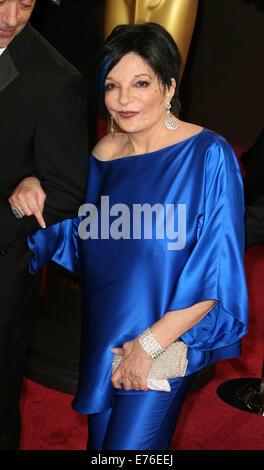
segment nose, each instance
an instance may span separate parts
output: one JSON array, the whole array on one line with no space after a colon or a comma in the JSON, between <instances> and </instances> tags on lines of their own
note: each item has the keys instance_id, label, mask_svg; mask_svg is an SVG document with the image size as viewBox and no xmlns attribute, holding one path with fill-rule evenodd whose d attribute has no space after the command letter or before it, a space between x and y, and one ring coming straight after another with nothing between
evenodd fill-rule
<instances>
[{"instance_id":1,"label":"nose","mask_svg":"<svg viewBox=\"0 0 264 470\"><path fill-rule=\"evenodd\" d=\"M133 99L132 92L131 94L131 89L128 87L121 87L120 90L119 97L119 101L122 106L125 106L130 103Z\"/></svg>"},{"instance_id":2,"label":"nose","mask_svg":"<svg viewBox=\"0 0 264 470\"><path fill-rule=\"evenodd\" d=\"M2 18L6 26L11 29L17 26L18 10L17 2L13 2L6 4Z\"/></svg>"}]
</instances>

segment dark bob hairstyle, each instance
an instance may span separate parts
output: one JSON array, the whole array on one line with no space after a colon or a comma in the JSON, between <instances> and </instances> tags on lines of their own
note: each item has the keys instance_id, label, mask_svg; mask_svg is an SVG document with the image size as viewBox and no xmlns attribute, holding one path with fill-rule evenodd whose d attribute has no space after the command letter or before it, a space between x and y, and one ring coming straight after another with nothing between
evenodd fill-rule
<instances>
[{"instance_id":1,"label":"dark bob hairstyle","mask_svg":"<svg viewBox=\"0 0 264 470\"><path fill-rule=\"evenodd\" d=\"M112 68L127 54L132 52L138 54L152 69L161 83L165 86L170 87L171 83L171 78L174 78L176 82L176 90L171 102L173 113L178 113L179 107L177 93L181 61L178 48L170 34L159 24L149 22L147 23L141 23L116 26L103 44L98 61L97 74L97 89L100 97L104 97L104 85L106 77Z\"/></svg>"}]
</instances>

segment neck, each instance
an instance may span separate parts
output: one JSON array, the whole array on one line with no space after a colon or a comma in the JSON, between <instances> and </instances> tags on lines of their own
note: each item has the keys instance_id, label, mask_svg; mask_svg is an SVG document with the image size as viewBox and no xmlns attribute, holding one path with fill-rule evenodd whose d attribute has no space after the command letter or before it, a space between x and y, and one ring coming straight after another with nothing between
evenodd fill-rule
<instances>
[{"instance_id":1,"label":"neck","mask_svg":"<svg viewBox=\"0 0 264 470\"><path fill-rule=\"evenodd\" d=\"M130 155L134 155L148 153L157 150L162 147L165 142L166 144L167 137L169 132L165 127L163 122L162 122L148 130L143 131L134 133L127 133L128 140L129 150Z\"/></svg>"}]
</instances>

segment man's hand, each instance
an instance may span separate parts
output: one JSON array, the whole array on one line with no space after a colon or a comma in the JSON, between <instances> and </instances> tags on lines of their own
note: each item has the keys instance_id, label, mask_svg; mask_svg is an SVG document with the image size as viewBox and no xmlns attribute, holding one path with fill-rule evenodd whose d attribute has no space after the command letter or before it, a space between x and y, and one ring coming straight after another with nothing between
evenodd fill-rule
<instances>
[{"instance_id":1,"label":"man's hand","mask_svg":"<svg viewBox=\"0 0 264 470\"><path fill-rule=\"evenodd\" d=\"M18 185L12 194L9 198L8 201L12 209L17 209L22 216L29 216L34 215L42 228L46 227L45 221L42 214L43 212L46 195L38 179L34 177L27 177Z\"/></svg>"}]
</instances>

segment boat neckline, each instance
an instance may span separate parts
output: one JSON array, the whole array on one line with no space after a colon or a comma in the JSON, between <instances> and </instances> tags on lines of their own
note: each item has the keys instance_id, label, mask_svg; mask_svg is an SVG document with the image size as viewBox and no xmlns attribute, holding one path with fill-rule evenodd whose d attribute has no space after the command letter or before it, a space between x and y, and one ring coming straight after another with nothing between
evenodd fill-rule
<instances>
[{"instance_id":1,"label":"boat neckline","mask_svg":"<svg viewBox=\"0 0 264 470\"><path fill-rule=\"evenodd\" d=\"M163 147L154 151L145 153L128 156L125 156L116 158L109 160L102 160L96 157L91 152L90 156L94 158L97 162L105 164L110 163L112 163L116 161L126 160L131 158L132 159L138 157L147 156L159 153L160 152L167 150L176 146L184 143L197 137L203 133L206 129L204 126L199 132L185 139L165 147Z\"/></svg>"}]
</instances>

